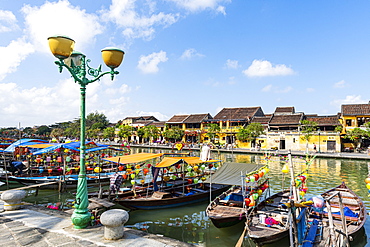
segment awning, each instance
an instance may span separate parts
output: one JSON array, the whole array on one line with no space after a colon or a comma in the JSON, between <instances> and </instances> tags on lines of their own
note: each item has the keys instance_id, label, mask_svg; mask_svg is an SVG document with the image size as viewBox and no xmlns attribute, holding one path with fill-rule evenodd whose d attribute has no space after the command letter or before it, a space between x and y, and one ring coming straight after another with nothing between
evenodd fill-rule
<instances>
[{"instance_id":1,"label":"awning","mask_svg":"<svg viewBox=\"0 0 370 247\"><path fill-rule=\"evenodd\" d=\"M207 163L218 162L218 160L201 161L199 157L165 157L160 163L155 166L155 167L162 168L168 167L183 162L191 165L195 164L204 163L209 162Z\"/></svg>"},{"instance_id":2,"label":"awning","mask_svg":"<svg viewBox=\"0 0 370 247\"><path fill-rule=\"evenodd\" d=\"M21 139L13 143L4 150L6 152L14 152L16 147L25 145L29 144L44 143L48 143L47 141L39 139Z\"/></svg>"},{"instance_id":3,"label":"awning","mask_svg":"<svg viewBox=\"0 0 370 247\"><path fill-rule=\"evenodd\" d=\"M150 153L136 153L138 154L133 154L129 155L119 156L109 158L105 158L102 160L104 160L116 163L125 164L136 163L141 162L155 158L163 155L163 153L156 153L158 154Z\"/></svg>"},{"instance_id":4,"label":"awning","mask_svg":"<svg viewBox=\"0 0 370 247\"><path fill-rule=\"evenodd\" d=\"M247 163L224 163L212 176L205 181L205 183L213 183L220 184L233 185L237 185L241 186L242 184L242 179L241 175L245 176L247 174L260 169L266 165L251 164Z\"/></svg>"},{"instance_id":5,"label":"awning","mask_svg":"<svg viewBox=\"0 0 370 247\"><path fill-rule=\"evenodd\" d=\"M50 147L56 145L56 144L49 143L45 143L35 144L30 143L26 145L21 145L22 147L37 148L39 149L44 148Z\"/></svg>"}]
</instances>

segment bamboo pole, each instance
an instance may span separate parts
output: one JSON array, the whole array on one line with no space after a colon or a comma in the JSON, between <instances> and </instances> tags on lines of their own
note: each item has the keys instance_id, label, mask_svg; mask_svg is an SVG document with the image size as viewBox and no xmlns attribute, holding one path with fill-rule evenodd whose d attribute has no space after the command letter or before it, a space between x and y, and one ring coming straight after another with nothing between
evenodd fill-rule
<instances>
[{"instance_id":1,"label":"bamboo pole","mask_svg":"<svg viewBox=\"0 0 370 247\"><path fill-rule=\"evenodd\" d=\"M346 247L349 247L349 242L348 231L345 217L344 212L343 206L341 193L338 193L339 203L341 216L342 224L345 235L345 238L347 239L344 240L345 244Z\"/></svg>"},{"instance_id":2,"label":"bamboo pole","mask_svg":"<svg viewBox=\"0 0 370 247\"><path fill-rule=\"evenodd\" d=\"M337 247L336 240L335 231L334 227L333 218L331 210L331 207L329 203L330 198L329 200L326 200L326 205L328 212L329 226L329 230L331 242L331 247Z\"/></svg>"}]
</instances>

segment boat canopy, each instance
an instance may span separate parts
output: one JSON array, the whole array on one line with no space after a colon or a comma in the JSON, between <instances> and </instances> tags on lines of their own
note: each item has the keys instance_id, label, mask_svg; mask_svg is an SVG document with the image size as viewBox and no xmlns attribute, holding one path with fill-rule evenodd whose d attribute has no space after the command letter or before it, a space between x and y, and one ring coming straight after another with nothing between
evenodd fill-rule
<instances>
[{"instance_id":1,"label":"boat canopy","mask_svg":"<svg viewBox=\"0 0 370 247\"><path fill-rule=\"evenodd\" d=\"M39 139L21 139L13 143L4 150L6 152L14 152L16 147L21 146L23 146L29 144L43 143L47 143L47 141Z\"/></svg>"},{"instance_id":2,"label":"boat canopy","mask_svg":"<svg viewBox=\"0 0 370 247\"><path fill-rule=\"evenodd\" d=\"M211 177L207 179L204 183L212 183L221 184L232 185L236 185L243 186L242 181L245 178L240 176L244 176L247 174L260 169L266 165L251 164L249 163L240 163L230 162L228 163L224 163Z\"/></svg>"},{"instance_id":3,"label":"boat canopy","mask_svg":"<svg viewBox=\"0 0 370 247\"><path fill-rule=\"evenodd\" d=\"M102 159L104 160L116 163L122 164L126 164L142 162L148 160L158 157L162 156L164 154L162 153L139 153L135 154L121 156L119 156L107 158Z\"/></svg>"},{"instance_id":4,"label":"boat canopy","mask_svg":"<svg viewBox=\"0 0 370 247\"><path fill-rule=\"evenodd\" d=\"M54 151L59 148L63 148L72 150L78 152L79 152L80 142L72 142L68 143L44 143L45 147L43 149L42 144L38 144L30 145L32 144L22 145L30 148L41 149L31 153L34 155L36 155L50 152ZM86 153L105 149L110 148L110 146L108 145L100 144L93 142L87 142L86 145L92 145L96 146L85 150Z\"/></svg>"},{"instance_id":5,"label":"boat canopy","mask_svg":"<svg viewBox=\"0 0 370 247\"><path fill-rule=\"evenodd\" d=\"M204 163L209 162L207 163L219 162L219 160L215 160L203 161L198 157L165 157L160 163L155 166L157 168L165 168L183 162L191 165L195 164Z\"/></svg>"}]
</instances>

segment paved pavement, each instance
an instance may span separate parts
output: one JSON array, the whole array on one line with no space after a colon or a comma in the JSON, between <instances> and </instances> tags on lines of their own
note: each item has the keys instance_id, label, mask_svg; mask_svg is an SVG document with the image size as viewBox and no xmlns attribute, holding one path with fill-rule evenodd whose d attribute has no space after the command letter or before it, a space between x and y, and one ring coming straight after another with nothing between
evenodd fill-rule
<instances>
[{"instance_id":1,"label":"paved pavement","mask_svg":"<svg viewBox=\"0 0 370 247\"><path fill-rule=\"evenodd\" d=\"M125 228L124 234L124 238L114 241L104 239L104 226L94 227L89 227L85 229L74 229L71 222L70 215L58 211L46 209L30 205L26 205L23 209L12 211L3 211L3 202L0 202L0 212L0 246L6 246L55 247L69 247L86 246L90 247L105 246L156 247L167 247L171 246L178 247L187 247L192 245L165 237Z\"/></svg>"}]
</instances>

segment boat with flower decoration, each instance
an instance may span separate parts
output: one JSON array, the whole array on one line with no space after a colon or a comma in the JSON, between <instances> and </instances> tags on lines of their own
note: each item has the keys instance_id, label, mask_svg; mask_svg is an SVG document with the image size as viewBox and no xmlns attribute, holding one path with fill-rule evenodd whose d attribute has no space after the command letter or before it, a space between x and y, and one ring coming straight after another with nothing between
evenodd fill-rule
<instances>
[{"instance_id":1,"label":"boat with flower decoration","mask_svg":"<svg viewBox=\"0 0 370 247\"><path fill-rule=\"evenodd\" d=\"M146 209L144 210L154 209L176 207L203 201L216 196L227 190L231 186L211 183L206 183L207 179L218 165L219 160L210 160L204 161L197 157L164 157L159 163L152 167L152 176L153 180L152 187L148 186L146 190L134 193L134 195L124 196L117 195L114 199L115 202L129 209ZM158 176L165 183L160 188L157 183ZM132 185L134 185L136 174L132 173L130 174ZM171 181L179 181L176 183L171 183Z\"/></svg>"},{"instance_id":2,"label":"boat with flower decoration","mask_svg":"<svg viewBox=\"0 0 370 247\"><path fill-rule=\"evenodd\" d=\"M232 185L231 188L214 199L208 206L206 210L206 214L217 228L229 227L245 220L248 213L258 202L258 200L268 187L268 180L265 175L268 173L268 165L262 165L242 163L225 163L212 177L212 182L219 184Z\"/></svg>"},{"instance_id":3,"label":"boat with flower decoration","mask_svg":"<svg viewBox=\"0 0 370 247\"><path fill-rule=\"evenodd\" d=\"M250 239L258 246L275 242L288 236L290 232L294 232L296 226L295 221L296 215L295 208L303 208L308 206L310 202L304 202L304 197L307 190L306 184L308 175L307 173L310 165L313 161L315 157L311 158L307 156L302 162L307 166L302 172L295 176L293 169L293 161L290 151L289 153L282 168L283 178L285 173L290 173L290 189L283 189L283 188L276 193L262 201L255 207L251 211L246 223L246 230Z\"/></svg>"}]
</instances>

